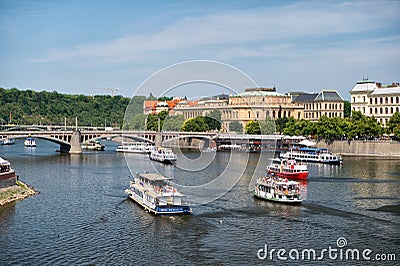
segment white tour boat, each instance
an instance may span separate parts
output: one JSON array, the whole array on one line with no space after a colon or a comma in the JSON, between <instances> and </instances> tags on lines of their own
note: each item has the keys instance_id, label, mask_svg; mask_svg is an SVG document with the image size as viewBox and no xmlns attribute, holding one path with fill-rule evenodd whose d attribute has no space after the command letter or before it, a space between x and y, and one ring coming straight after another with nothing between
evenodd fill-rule
<instances>
[{"instance_id":1,"label":"white tour boat","mask_svg":"<svg viewBox=\"0 0 400 266\"><path fill-rule=\"evenodd\" d=\"M174 153L173 153L172 149L166 148L158 148L154 150L153 150L150 155L150 159L153 160L165 163L172 163L177 160L177 155Z\"/></svg>"},{"instance_id":2,"label":"white tour boat","mask_svg":"<svg viewBox=\"0 0 400 266\"><path fill-rule=\"evenodd\" d=\"M36 147L36 142L34 138L32 137L28 137L24 142L24 146L29 147Z\"/></svg>"},{"instance_id":3,"label":"white tour boat","mask_svg":"<svg viewBox=\"0 0 400 266\"><path fill-rule=\"evenodd\" d=\"M300 189L300 183L295 181L277 177L273 176L265 176L267 177L262 177L257 180L254 191L254 196L262 199L277 202L285 203L298 204L302 202L302 199Z\"/></svg>"},{"instance_id":4,"label":"white tour boat","mask_svg":"<svg viewBox=\"0 0 400 266\"><path fill-rule=\"evenodd\" d=\"M0 142L1 145L11 145L15 144L15 139L9 138L3 138L5 139L1 139Z\"/></svg>"},{"instance_id":5,"label":"white tour boat","mask_svg":"<svg viewBox=\"0 0 400 266\"><path fill-rule=\"evenodd\" d=\"M83 143L82 142L81 148L87 150L103 151L105 149L105 145L99 141L97 140L91 140L91 141Z\"/></svg>"},{"instance_id":6,"label":"white tour boat","mask_svg":"<svg viewBox=\"0 0 400 266\"><path fill-rule=\"evenodd\" d=\"M170 183L172 179L156 173L137 173L133 181L130 182L130 187L124 191L126 192L130 198L139 204L148 211L156 215L186 214L190 214L192 211L185 195L177 191Z\"/></svg>"},{"instance_id":7,"label":"white tour boat","mask_svg":"<svg viewBox=\"0 0 400 266\"><path fill-rule=\"evenodd\" d=\"M324 148L301 148L298 150L294 150L283 153L282 152L280 156L281 158L290 159L295 159L296 161L307 162L319 163L332 164L341 164L342 162L342 157L339 155L334 154L328 151L328 149Z\"/></svg>"},{"instance_id":8,"label":"white tour boat","mask_svg":"<svg viewBox=\"0 0 400 266\"><path fill-rule=\"evenodd\" d=\"M156 150L156 148L153 144L145 142L124 142L115 150L118 152L137 153L141 153L145 154L146 153L150 153L155 150Z\"/></svg>"}]
</instances>

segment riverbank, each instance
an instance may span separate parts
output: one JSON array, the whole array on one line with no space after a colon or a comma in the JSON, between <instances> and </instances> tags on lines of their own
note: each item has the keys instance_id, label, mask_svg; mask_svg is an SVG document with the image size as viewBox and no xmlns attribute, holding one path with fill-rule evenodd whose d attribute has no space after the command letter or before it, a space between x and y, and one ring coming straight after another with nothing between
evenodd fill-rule
<instances>
[{"instance_id":1,"label":"riverbank","mask_svg":"<svg viewBox=\"0 0 400 266\"><path fill-rule=\"evenodd\" d=\"M335 141L328 143L324 141L319 141L316 146L320 148L328 148L332 152L346 156L376 157L388 159L400 159L400 142L396 141Z\"/></svg>"},{"instance_id":2,"label":"riverbank","mask_svg":"<svg viewBox=\"0 0 400 266\"><path fill-rule=\"evenodd\" d=\"M5 188L1 188L0 191L0 206L2 206L6 204L17 200L21 200L25 198L33 195L38 193L32 188L28 186L28 185L21 181L17 181L16 185Z\"/></svg>"}]
</instances>

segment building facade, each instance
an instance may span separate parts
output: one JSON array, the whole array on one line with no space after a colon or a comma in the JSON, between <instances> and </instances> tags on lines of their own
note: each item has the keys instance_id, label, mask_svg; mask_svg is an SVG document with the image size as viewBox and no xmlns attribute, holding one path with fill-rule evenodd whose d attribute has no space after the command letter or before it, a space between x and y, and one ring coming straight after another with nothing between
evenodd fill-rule
<instances>
[{"instance_id":1,"label":"building facade","mask_svg":"<svg viewBox=\"0 0 400 266\"><path fill-rule=\"evenodd\" d=\"M387 85L383 85L380 83L370 80L365 80L357 82L350 92L351 96L351 105L352 111L360 111L363 115L376 118L378 122L385 126L388 122L391 116L396 112L400 112L400 88L399 83L394 83Z\"/></svg>"},{"instance_id":2,"label":"building facade","mask_svg":"<svg viewBox=\"0 0 400 266\"><path fill-rule=\"evenodd\" d=\"M322 116L326 116L330 118L335 117L344 118L344 101L337 91L333 90L323 90L319 93L301 93L292 96L292 102L300 105L304 105L303 115L305 120L313 121L316 122Z\"/></svg>"},{"instance_id":3,"label":"building facade","mask_svg":"<svg viewBox=\"0 0 400 266\"><path fill-rule=\"evenodd\" d=\"M264 121L268 118L275 120L279 118L290 117L297 119L304 119L304 103L300 102L293 102L290 94L283 94L276 92L276 87L271 88L251 88L245 89L245 91L236 95L231 95L228 97L215 97L206 99L202 99L195 103L188 101L183 101L177 104L176 109L175 107L176 114L182 114L185 119L193 118L199 116L206 116L209 111L218 110L221 112L221 118L223 126L223 130L229 131L229 124L234 121L241 123L244 129L247 122L255 120Z\"/></svg>"}]
</instances>

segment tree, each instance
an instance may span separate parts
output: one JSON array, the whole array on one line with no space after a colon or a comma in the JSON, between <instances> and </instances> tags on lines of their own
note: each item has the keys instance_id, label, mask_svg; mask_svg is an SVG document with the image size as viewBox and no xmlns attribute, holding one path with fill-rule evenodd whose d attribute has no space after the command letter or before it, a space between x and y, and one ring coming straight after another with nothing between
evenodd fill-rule
<instances>
[{"instance_id":1,"label":"tree","mask_svg":"<svg viewBox=\"0 0 400 266\"><path fill-rule=\"evenodd\" d=\"M396 136L400 136L399 135L395 133L398 132L400 131L400 112L395 112L391 117L389 120L388 125L388 127L391 133L395 134ZM395 131L396 128L396 132Z\"/></svg>"},{"instance_id":2,"label":"tree","mask_svg":"<svg viewBox=\"0 0 400 266\"><path fill-rule=\"evenodd\" d=\"M204 121L208 126L210 130L220 130L222 125L221 119L222 113L221 115L221 111L217 110L213 110L209 112L208 112L206 116L204 117Z\"/></svg>"},{"instance_id":3,"label":"tree","mask_svg":"<svg viewBox=\"0 0 400 266\"><path fill-rule=\"evenodd\" d=\"M248 122L245 127L245 133L248 134L257 134L257 135L261 134L261 130L260 125L258 121L253 120Z\"/></svg>"},{"instance_id":4,"label":"tree","mask_svg":"<svg viewBox=\"0 0 400 266\"><path fill-rule=\"evenodd\" d=\"M238 133L242 133L243 131L243 127L242 123L241 123L237 121L233 121L229 123L229 131L237 132Z\"/></svg>"},{"instance_id":5,"label":"tree","mask_svg":"<svg viewBox=\"0 0 400 266\"><path fill-rule=\"evenodd\" d=\"M344 107L343 105L344 110L343 108L344 112L344 117L347 118L345 117L350 117L351 115L351 103L348 101L344 101Z\"/></svg>"},{"instance_id":6,"label":"tree","mask_svg":"<svg viewBox=\"0 0 400 266\"><path fill-rule=\"evenodd\" d=\"M169 114L168 111L161 111L160 113L156 114L149 114L146 121L146 126L147 130L155 131L162 130L164 121L168 115Z\"/></svg>"},{"instance_id":7,"label":"tree","mask_svg":"<svg viewBox=\"0 0 400 266\"><path fill-rule=\"evenodd\" d=\"M199 117L201 116L197 117L186 120L182 127L182 131L189 132L204 132L208 130L209 130L208 126L204 121L204 117Z\"/></svg>"},{"instance_id":8,"label":"tree","mask_svg":"<svg viewBox=\"0 0 400 266\"><path fill-rule=\"evenodd\" d=\"M124 123L124 129L137 130L145 130L146 128L146 115L142 114L136 114L130 119Z\"/></svg>"},{"instance_id":9,"label":"tree","mask_svg":"<svg viewBox=\"0 0 400 266\"><path fill-rule=\"evenodd\" d=\"M268 117L267 117L265 121L261 121L259 122L260 126L261 134L266 134L264 135L273 134L276 132L276 127L275 122L272 118Z\"/></svg>"},{"instance_id":10,"label":"tree","mask_svg":"<svg viewBox=\"0 0 400 266\"><path fill-rule=\"evenodd\" d=\"M180 131L182 127L184 124L185 120L183 116L184 115L176 115L174 116L168 116L164 121L162 130L165 131Z\"/></svg>"}]
</instances>

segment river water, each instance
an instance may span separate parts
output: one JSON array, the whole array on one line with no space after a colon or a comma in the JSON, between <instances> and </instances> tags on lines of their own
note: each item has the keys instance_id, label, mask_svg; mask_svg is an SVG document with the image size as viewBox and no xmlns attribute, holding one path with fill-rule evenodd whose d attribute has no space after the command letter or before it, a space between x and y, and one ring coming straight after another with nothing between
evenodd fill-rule
<instances>
[{"instance_id":1,"label":"river water","mask_svg":"<svg viewBox=\"0 0 400 266\"><path fill-rule=\"evenodd\" d=\"M0 156L9 160L21 179L39 191L38 195L0 207L0 265L103 265L107 264L134 265L261 265L291 263L296 264L336 264L365 265L368 258L368 263L394 265L400 261L400 161L345 157L342 166L309 164L309 182L301 184L305 199L300 206L291 206L254 199L248 187L253 177L262 175L267 164L261 154L235 153L217 153L209 165L200 171L185 171L177 167L151 162L145 155L125 155L114 152L117 144L107 141L105 152L86 152L81 155L58 154L54 151L60 147L47 141L37 140L37 149L24 148L22 139L14 146L0 146ZM193 214L189 216L157 217L146 212L123 194L134 171L151 170L155 168L161 173L175 176L176 184L186 186L193 184L200 186L196 193L202 194L201 186L223 174L241 177L226 194L214 200L214 194L206 201L207 194L194 198ZM359 250L360 258L345 256L347 249ZM214 187L220 192L224 190L225 181ZM316 251L316 257L308 256L304 249ZM393 259L393 253L397 261L376 261L380 259ZM187 153L187 157L196 159L197 154ZM361 253L366 250L366 256L362 258ZM256 167L261 155L261 164Z\"/></svg>"}]
</instances>

